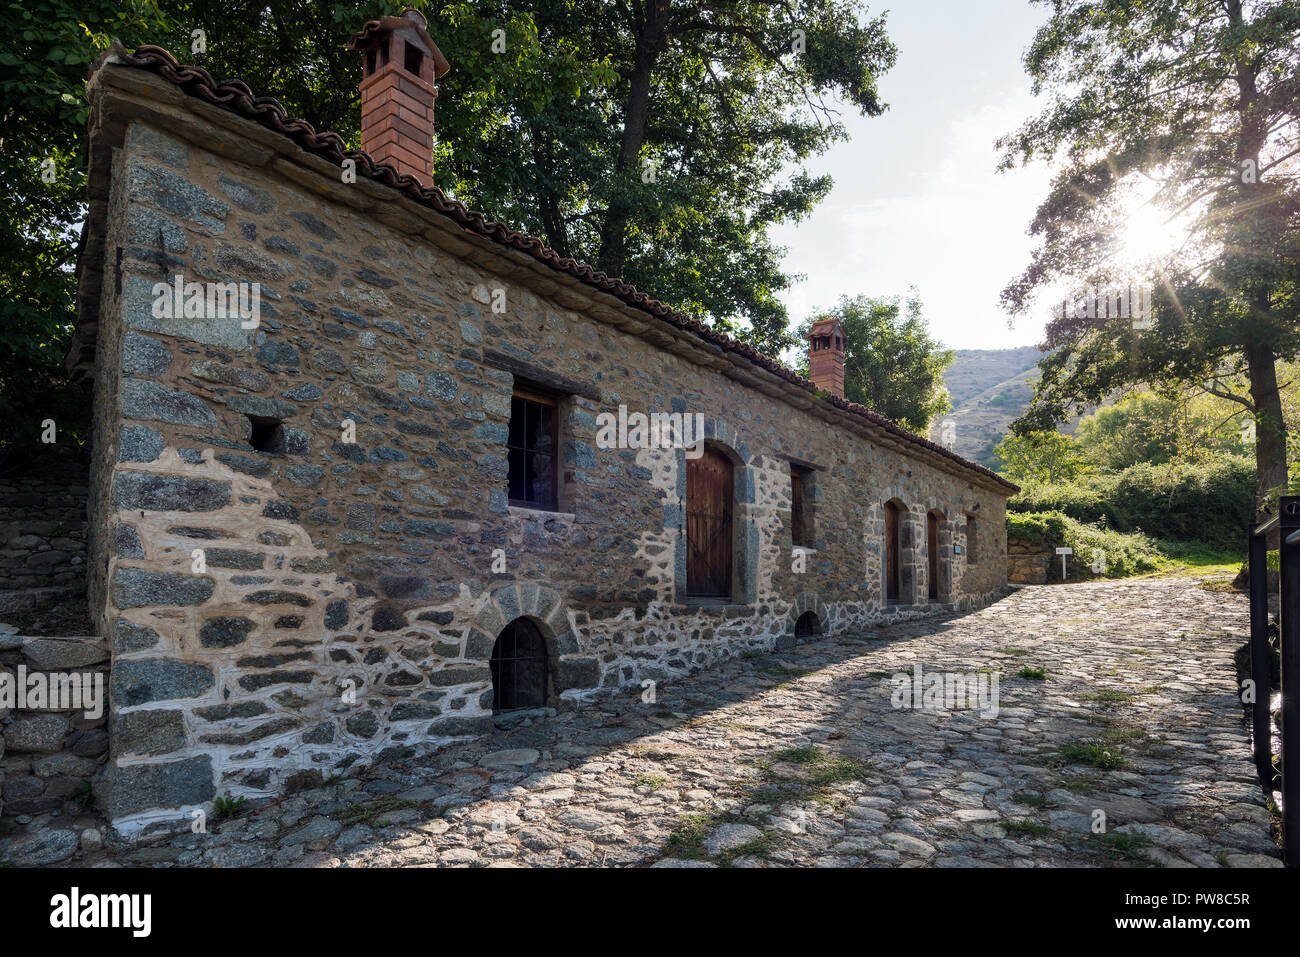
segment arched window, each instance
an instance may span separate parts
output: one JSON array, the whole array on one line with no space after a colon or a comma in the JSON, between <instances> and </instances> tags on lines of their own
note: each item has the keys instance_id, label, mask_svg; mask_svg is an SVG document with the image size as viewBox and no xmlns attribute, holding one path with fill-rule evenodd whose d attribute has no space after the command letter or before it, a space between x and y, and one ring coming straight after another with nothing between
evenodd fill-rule
<instances>
[{"instance_id":1,"label":"arched window","mask_svg":"<svg viewBox=\"0 0 1300 957\"><path fill-rule=\"evenodd\" d=\"M805 640L822 634L822 624L817 614L811 611L805 611L797 620L795 624L795 634L796 638Z\"/></svg>"},{"instance_id":2,"label":"arched window","mask_svg":"<svg viewBox=\"0 0 1300 957\"><path fill-rule=\"evenodd\" d=\"M490 664L493 687L493 711L498 712L546 706L549 695L550 671L546 642L538 628L526 618L517 618L504 628L494 644Z\"/></svg>"}]
</instances>

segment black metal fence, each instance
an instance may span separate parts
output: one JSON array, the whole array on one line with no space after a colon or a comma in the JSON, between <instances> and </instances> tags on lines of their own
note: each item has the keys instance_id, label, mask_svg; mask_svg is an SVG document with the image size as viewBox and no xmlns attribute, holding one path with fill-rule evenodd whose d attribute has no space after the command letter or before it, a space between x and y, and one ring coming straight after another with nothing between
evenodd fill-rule
<instances>
[{"instance_id":1,"label":"black metal fence","mask_svg":"<svg viewBox=\"0 0 1300 957\"><path fill-rule=\"evenodd\" d=\"M1255 764L1266 789L1272 792L1275 775L1272 747L1271 690L1270 679L1272 652L1269 642L1268 546L1270 537L1276 536L1279 552L1279 608L1277 617L1280 658L1280 756L1282 835L1285 859L1289 867L1300 866L1300 496L1283 496L1279 504L1279 514L1251 531L1249 542L1249 578L1251 677L1254 695L1252 715Z\"/></svg>"}]
</instances>

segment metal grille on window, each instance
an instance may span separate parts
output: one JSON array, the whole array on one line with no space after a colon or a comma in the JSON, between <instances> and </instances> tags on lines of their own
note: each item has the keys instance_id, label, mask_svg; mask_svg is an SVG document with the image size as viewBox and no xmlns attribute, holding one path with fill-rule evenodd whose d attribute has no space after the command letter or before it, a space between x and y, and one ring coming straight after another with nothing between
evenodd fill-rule
<instances>
[{"instance_id":1,"label":"metal grille on window","mask_svg":"<svg viewBox=\"0 0 1300 957\"><path fill-rule=\"evenodd\" d=\"M537 627L522 617L510 623L500 634L494 646L490 664L494 692L493 709L498 712L546 706L549 675L549 665L545 641Z\"/></svg>"},{"instance_id":2,"label":"metal grille on window","mask_svg":"<svg viewBox=\"0 0 1300 957\"><path fill-rule=\"evenodd\" d=\"M512 504L554 511L557 507L556 457L557 445L557 417L555 404L539 396L517 394L512 398L511 417L507 443L509 470L509 499Z\"/></svg>"}]
</instances>

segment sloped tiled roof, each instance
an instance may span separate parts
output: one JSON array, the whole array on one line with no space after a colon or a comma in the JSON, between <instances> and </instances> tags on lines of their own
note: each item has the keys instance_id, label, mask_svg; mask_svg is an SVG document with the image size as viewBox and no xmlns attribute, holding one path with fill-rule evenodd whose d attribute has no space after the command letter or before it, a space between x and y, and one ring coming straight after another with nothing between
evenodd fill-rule
<instances>
[{"instance_id":1,"label":"sloped tiled roof","mask_svg":"<svg viewBox=\"0 0 1300 957\"><path fill-rule=\"evenodd\" d=\"M166 49L146 44L130 55L119 49L97 62L91 73L108 61L153 72L176 85L184 93L230 111L291 138L301 148L340 166L345 159L354 160L358 174L388 185L416 201L447 216L470 233L523 252L550 267L641 310L814 394L818 391L815 385L747 344L728 337L654 299L625 282L571 258L562 257L538 239L513 230L449 198L437 187L426 187L387 164L377 163L367 152L348 149L341 136L331 131L318 132L307 120L290 117L282 105L272 97L258 96L240 79L217 82L204 68L180 64ZM861 418L885 432L934 455L944 457L1013 494L1019 488L996 473L912 432L863 406L833 395L824 395L823 400L831 406Z\"/></svg>"}]
</instances>

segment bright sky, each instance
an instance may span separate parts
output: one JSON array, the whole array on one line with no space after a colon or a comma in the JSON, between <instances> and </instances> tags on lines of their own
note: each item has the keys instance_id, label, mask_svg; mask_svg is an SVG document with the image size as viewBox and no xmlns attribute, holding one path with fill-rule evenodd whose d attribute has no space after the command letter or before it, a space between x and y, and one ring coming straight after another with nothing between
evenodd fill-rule
<instances>
[{"instance_id":1,"label":"bright sky","mask_svg":"<svg viewBox=\"0 0 1300 957\"><path fill-rule=\"evenodd\" d=\"M997 299L1002 288L1025 268L1033 243L1025 232L1039 202L1046 196L1050 177L1045 164L998 173L995 140L1040 110L1020 59L1048 10L1021 0L893 0L893 6L871 1L870 16L888 9L888 32L899 51L897 65L879 82L882 97L890 109L877 119L845 113L851 138L808 162L811 173L831 173L835 189L804 223L773 230L773 240L788 247L787 270L807 276L783 297L796 323L818 308L830 308L841 295L903 296L911 283L917 285L931 333L949 347L993 349L1039 344L1050 305L1017 319L1013 329Z\"/></svg>"}]
</instances>

